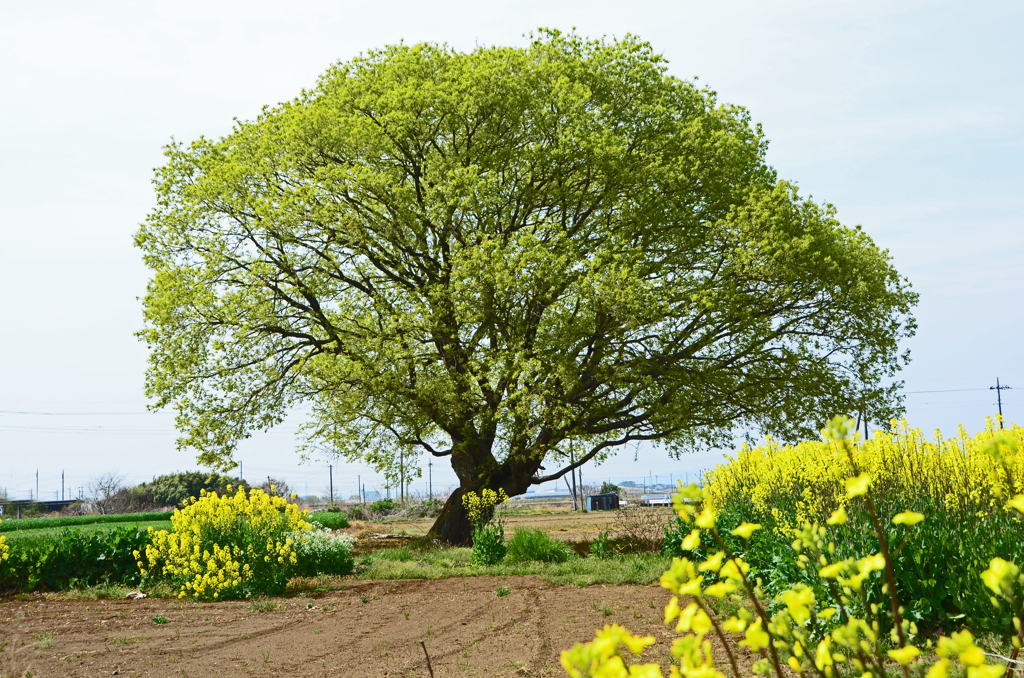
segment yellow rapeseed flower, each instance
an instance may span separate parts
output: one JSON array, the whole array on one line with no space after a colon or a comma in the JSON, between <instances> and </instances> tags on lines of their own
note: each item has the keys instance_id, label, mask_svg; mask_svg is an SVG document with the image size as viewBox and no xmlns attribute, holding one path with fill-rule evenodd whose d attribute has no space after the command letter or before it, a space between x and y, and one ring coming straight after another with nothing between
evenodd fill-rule
<instances>
[{"instance_id":1,"label":"yellow rapeseed flower","mask_svg":"<svg viewBox=\"0 0 1024 678\"><path fill-rule=\"evenodd\" d=\"M911 511L908 511L897 514L892 521L895 524L900 524L908 526L913 526L923 521L925 517L923 514Z\"/></svg>"}]
</instances>

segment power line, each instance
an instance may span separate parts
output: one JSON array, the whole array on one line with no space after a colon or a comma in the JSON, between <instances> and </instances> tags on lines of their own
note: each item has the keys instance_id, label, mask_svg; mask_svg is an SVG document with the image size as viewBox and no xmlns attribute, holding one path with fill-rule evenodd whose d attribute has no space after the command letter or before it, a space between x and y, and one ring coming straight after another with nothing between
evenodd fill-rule
<instances>
[{"instance_id":1,"label":"power line","mask_svg":"<svg viewBox=\"0 0 1024 678\"><path fill-rule=\"evenodd\" d=\"M936 393L962 392L973 391L979 391L990 390L986 388L971 388L969 389L961 389L939 390L913 391L904 391L904 394L913 394Z\"/></svg>"},{"instance_id":2,"label":"power line","mask_svg":"<svg viewBox=\"0 0 1024 678\"><path fill-rule=\"evenodd\" d=\"M90 416L113 415L129 415L162 414L159 412L138 411L132 412L53 412L31 411L18 411L0 410L0 414L36 415L47 416Z\"/></svg>"}]
</instances>

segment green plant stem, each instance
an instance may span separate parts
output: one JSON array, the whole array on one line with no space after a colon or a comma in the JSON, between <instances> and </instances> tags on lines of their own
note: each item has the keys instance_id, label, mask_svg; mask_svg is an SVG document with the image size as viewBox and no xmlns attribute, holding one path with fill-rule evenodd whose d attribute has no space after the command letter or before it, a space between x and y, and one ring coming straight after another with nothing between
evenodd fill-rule
<instances>
[{"instance_id":1,"label":"green plant stem","mask_svg":"<svg viewBox=\"0 0 1024 678\"><path fill-rule=\"evenodd\" d=\"M697 605L710 619L717 636L725 649L735 678L741 678L736 660L732 651L730 643L724 633L715 617L704 603L701 597L697 596L695 599Z\"/></svg>"},{"instance_id":2,"label":"green plant stem","mask_svg":"<svg viewBox=\"0 0 1024 678\"><path fill-rule=\"evenodd\" d=\"M764 630L768 635L771 662L778 678L783 678L777 652L772 634L769 629L770 619L760 602L752 586L742 570L739 563L718 532L713 526L710 531L716 542L730 560L734 562L748 596L751 600L764 626Z\"/></svg>"},{"instance_id":3,"label":"green plant stem","mask_svg":"<svg viewBox=\"0 0 1024 678\"><path fill-rule=\"evenodd\" d=\"M864 498L877 537L878 537L885 564L885 569L888 585L893 621L897 631L898 644L901 649L906 646L906 638L902 626L902 621L896 589L894 572L886 538L880 523L875 505L870 495L865 493ZM843 439L842 444L853 469L854 475L860 475L861 472L853 454L852 447L847 439ZM910 678L909 667L901 663L904 678Z\"/></svg>"}]
</instances>

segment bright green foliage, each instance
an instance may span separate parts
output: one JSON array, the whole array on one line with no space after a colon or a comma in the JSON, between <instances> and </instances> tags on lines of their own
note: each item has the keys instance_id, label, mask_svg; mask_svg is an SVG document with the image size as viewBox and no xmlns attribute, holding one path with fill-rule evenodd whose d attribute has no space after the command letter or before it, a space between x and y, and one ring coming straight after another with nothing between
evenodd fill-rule
<instances>
[{"instance_id":1,"label":"bright green foliage","mask_svg":"<svg viewBox=\"0 0 1024 678\"><path fill-rule=\"evenodd\" d=\"M660 581L673 595L665 609L665 623L682 635L672 644L672 676L691 678L720 678L724 675L715 665L709 639L714 634L727 657L732 676L741 678L733 642L754 652L753 674L783 678L794 673L829 678L889 678L894 672L906 678L948 678L953 660L965 667L968 678L999 678L1006 667L990 662L967 629L939 638L934 656L916 624L903 615L913 598L900 586L893 554L903 548L887 537L876 502L881 493L877 477L860 465L867 455L860 454L848 440L853 421L836 416L827 427L828 442L839 448L849 465L842 505L823 524L806 522L793 529L791 548L798 556L799 566L817 586L799 582L769 597L750 563L722 537L725 533L747 545L765 528L746 521L727 531L719 529L723 519L705 492L695 485L680 489L673 501L681 521L694 529L683 541L683 548L696 549L704 534L712 540L714 552L697 560L676 557ZM626 649L636 654L655 640L631 636L624 628L605 628L592 643L578 645L562 654L562 665L571 677L620 678L631 676L662 677L660 666L650 664L625 667ZM1012 617L1012 627L1020 632L1024 615L1024 577L1014 563L995 557L979 578L993 595L991 605L1005 608ZM1003 472L1011 500L1003 506L1019 520L1024 514L1024 495L1017 494L1013 471L1021 450L1014 436L1000 432L981 448ZM838 556L828 528L847 524L851 507L861 507L872 519L857 535L863 550L868 535L873 533L874 545L847 558ZM709 612L712 601L728 598L746 602L724 620ZM903 529L915 530L929 519L913 511L901 511L891 520ZM869 598L869 583L880 580L886 583L877 601ZM818 592L827 589L832 599L824 601Z\"/></svg>"},{"instance_id":2,"label":"bright green foliage","mask_svg":"<svg viewBox=\"0 0 1024 678\"><path fill-rule=\"evenodd\" d=\"M133 585L139 583L139 573L132 553L149 543L148 533L135 527L119 526L105 534L89 534L64 528L58 535L38 541L15 542L7 552L0 541L0 592L46 590L60 590L90 586L104 583Z\"/></svg>"},{"instance_id":3,"label":"bright green foliage","mask_svg":"<svg viewBox=\"0 0 1024 678\"><path fill-rule=\"evenodd\" d=\"M345 513L335 512L319 512L305 516L310 523L334 530L347 528L349 525L348 517Z\"/></svg>"},{"instance_id":4,"label":"bright green foliage","mask_svg":"<svg viewBox=\"0 0 1024 678\"><path fill-rule=\"evenodd\" d=\"M123 527L136 528L144 532L150 527L154 529L169 529L172 525L171 520L151 521L133 523L102 523L86 525L74 525L69 527L49 528L11 532L4 534L10 547L36 546L51 542L65 531L71 531L86 536L95 534L102 537L110 532Z\"/></svg>"},{"instance_id":5,"label":"bright green foliage","mask_svg":"<svg viewBox=\"0 0 1024 678\"><path fill-rule=\"evenodd\" d=\"M494 565L502 561L507 553L507 546L505 545L503 524L498 523L490 525L485 525L475 528L473 534L473 542L471 564L478 565Z\"/></svg>"},{"instance_id":6,"label":"bright green foliage","mask_svg":"<svg viewBox=\"0 0 1024 678\"><path fill-rule=\"evenodd\" d=\"M612 546L609 542L609 536L608 532L600 532L590 545L589 551L591 556L602 559L607 559L614 555Z\"/></svg>"},{"instance_id":7,"label":"bright green foliage","mask_svg":"<svg viewBox=\"0 0 1024 678\"><path fill-rule=\"evenodd\" d=\"M507 557L510 562L536 561L541 562L564 562L569 559L572 554L571 550L564 542L551 538L543 530L525 529L517 529L507 544Z\"/></svg>"},{"instance_id":8,"label":"bright green foliage","mask_svg":"<svg viewBox=\"0 0 1024 678\"><path fill-rule=\"evenodd\" d=\"M483 47L464 54L442 45L396 45L330 68L313 88L249 121L222 139L170 145L156 177L157 203L134 240L153 274L144 303L146 328L139 335L151 349L146 388L158 407L175 406L181 446L197 448L202 463L231 467L235 445L253 431L278 424L299 400L313 408L305 433L310 451L326 448L372 465L392 479L418 474L418 454L449 455L463 490L504 489L512 496L561 474L571 447L578 461L602 457L631 442L658 439L676 451L728 441L737 427L752 427L787 439L816 430L822 412L866 410L884 422L898 412L897 382L881 385L903 363L897 343L915 329L909 312L917 297L866 233L837 223L832 207L804 200L765 163L766 139L742 108L719 103L714 92L668 75L665 60L636 38L598 42L547 31L524 48ZM464 543L471 531L456 491L435 528L440 536Z\"/></svg>"}]
</instances>

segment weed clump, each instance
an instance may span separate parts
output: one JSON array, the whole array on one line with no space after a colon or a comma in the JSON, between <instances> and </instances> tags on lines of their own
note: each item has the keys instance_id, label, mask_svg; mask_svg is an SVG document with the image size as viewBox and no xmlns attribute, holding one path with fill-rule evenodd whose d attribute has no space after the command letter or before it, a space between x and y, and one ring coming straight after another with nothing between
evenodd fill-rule
<instances>
[{"instance_id":1,"label":"weed clump","mask_svg":"<svg viewBox=\"0 0 1024 678\"><path fill-rule=\"evenodd\" d=\"M570 559L571 549L563 542L553 539L541 530L533 529L517 529L507 545L507 557L509 562L522 562L531 561L560 563Z\"/></svg>"}]
</instances>

